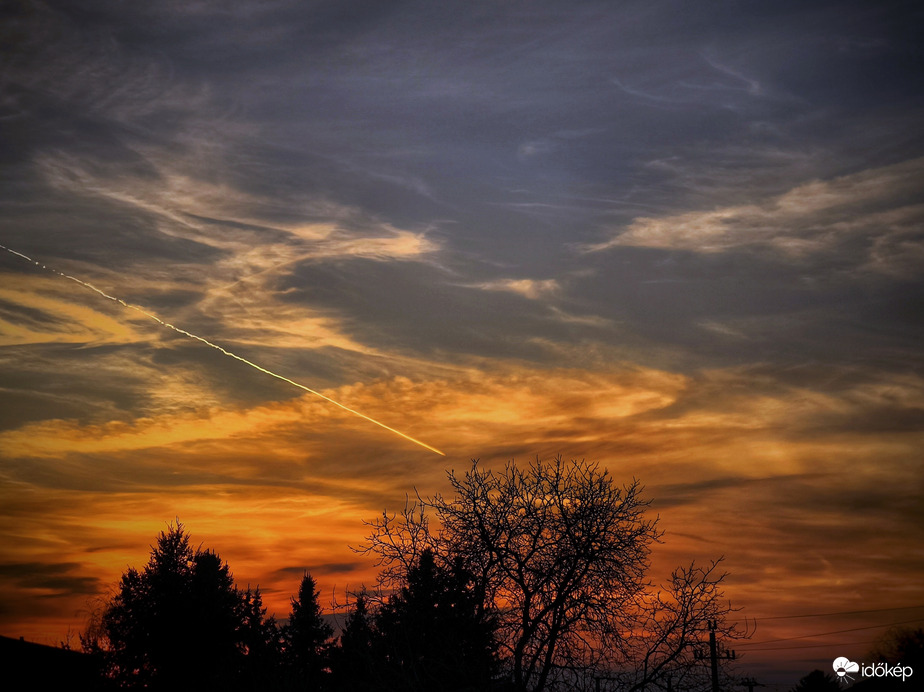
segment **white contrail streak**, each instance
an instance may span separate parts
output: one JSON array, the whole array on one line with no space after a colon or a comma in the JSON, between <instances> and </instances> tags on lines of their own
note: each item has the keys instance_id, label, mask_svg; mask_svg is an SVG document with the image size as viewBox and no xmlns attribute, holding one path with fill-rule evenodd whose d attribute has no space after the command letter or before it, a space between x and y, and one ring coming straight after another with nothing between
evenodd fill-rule
<instances>
[{"instance_id":1,"label":"white contrail streak","mask_svg":"<svg viewBox=\"0 0 924 692\"><path fill-rule=\"evenodd\" d=\"M5 246L0 245L3 250L22 258L45 270L77 283L93 291L107 299L140 313L166 327L180 334L198 341L216 350L257 370L317 396L334 405L350 413L374 424L422 447L445 457L443 452L360 412L353 409L319 392L297 382L269 370L238 355L206 339L167 322L138 306L127 303L121 299L108 294L89 283L45 265L23 254Z\"/></svg>"}]
</instances>

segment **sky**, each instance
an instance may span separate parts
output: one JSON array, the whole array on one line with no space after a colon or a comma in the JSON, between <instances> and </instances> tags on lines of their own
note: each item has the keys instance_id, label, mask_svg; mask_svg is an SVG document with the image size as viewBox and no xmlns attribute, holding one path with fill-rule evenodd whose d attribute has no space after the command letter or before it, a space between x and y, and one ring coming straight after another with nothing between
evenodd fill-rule
<instances>
[{"instance_id":1,"label":"sky","mask_svg":"<svg viewBox=\"0 0 924 692\"><path fill-rule=\"evenodd\" d=\"M238 584L259 584L270 611L283 618L305 568L317 578L324 602L375 577L373 562L353 551L369 532L363 522L403 507L407 495L446 492L448 471L561 456L601 463L619 483L640 479L665 536L652 555L651 580L664 581L673 566L725 556L727 596L756 630L737 669L783 689L841 655L859 660L891 622L920 626L924 618L924 319L924 53L916 32L924 17L915 2L684 2L180 0L151 3L15 0L0 7L0 387L0 633L52 644L76 635L130 565L143 566L157 534L175 519L229 562ZM101 291L440 450L437 454L103 296Z\"/></svg>"}]
</instances>

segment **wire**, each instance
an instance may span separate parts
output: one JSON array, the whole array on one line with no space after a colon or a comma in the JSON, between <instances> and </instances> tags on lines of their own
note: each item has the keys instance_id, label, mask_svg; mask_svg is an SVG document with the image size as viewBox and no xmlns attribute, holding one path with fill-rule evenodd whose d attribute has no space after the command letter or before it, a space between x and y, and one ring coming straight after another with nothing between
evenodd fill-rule
<instances>
[{"instance_id":1,"label":"wire","mask_svg":"<svg viewBox=\"0 0 924 692\"><path fill-rule=\"evenodd\" d=\"M796 650L822 648L841 647L865 645L876 643L876 640L866 640L868 641L824 644L796 646L792 646L768 648L748 649L747 653L762 651L773 651Z\"/></svg>"},{"instance_id":2,"label":"wire","mask_svg":"<svg viewBox=\"0 0 924 692\"><path fill-rule=\"evenodd\" d=\"M760 617L754 618L761 621L770 620L818 617L822 617L842 615L863 614L904 610L910 610L924 608L924 605L911 606L865 610L847 611L843 611L827 613L812 614L790 615L778 616Z\"/></svg>"},{"instance_id":3,"label":"wire","mask_svg":"<svg viewBox=\"0 0 924 692\"><path fill-rule=\"evenodd\" d=\"M735 646L763 645L764 644L804 639L842 633L881 628L924 621L924 618L917 618L911 620L861 627L847 629L829 632L793 637L785 638L756 642L746 642Z\"/></svg>"}]
</instances>

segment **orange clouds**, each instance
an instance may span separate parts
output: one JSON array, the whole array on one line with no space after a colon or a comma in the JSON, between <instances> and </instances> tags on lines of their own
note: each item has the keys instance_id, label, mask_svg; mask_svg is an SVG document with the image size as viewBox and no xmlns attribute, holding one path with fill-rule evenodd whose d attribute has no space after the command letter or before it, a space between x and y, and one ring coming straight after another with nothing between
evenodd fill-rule
<instances>
[{"instance_id":1,"label":"orange clouds","mask_svg":"<svg viewBox=\"0 0 924 692\"><path fill-rule=\"evenodd\" d=\"M514 438L534 436L540 431L564 429L578 420L601 423L629 417L668 406L675 401L685 385L687 378L657 371L635 369L605 374L563 370L524 370L493 376L473 371L454 380L412 381L404 376L367 385L357 384L323 392L327 395L396 425L426 431L446 445L457 446L462 439L467 448L494 444L504 429ZM75 454L122 452L192 443L248 440L254 442L296 434L299 429L350 427L363 437L379 432L361 420L349 420L349 414L307 395L301 398L244 409L209 408L137 419L88 425L66 420L41 421L0 433L0 443L11 457L50 457L67 452ZM601 433L598 426L590 424L584 439L597 439Z\"/></svg>"},{"instance_id":2,"label":"orange clouds","mask_svg":"<svg viewBox=\"0 0 924 692\"><path fill-rule=\"evenodd\" d=\"M441 377L396 377L324 390L326 394L446 450L445 461L311 396L251 406L216 405L195 409L167 409L142 418L94 423L65 420L39 421L0 433L6 472L0 494L8 512L0 522L0 536L17 563L67 571L68 579L48 580L58 591L35 590L0 573L7 589L35 608L17 607L4 621L4 629L24 628L51 593L75 615L69 624L78 629L89 595L114 582L126 565L143 563L149 543L168 520L178 516L198 540L222 553L241 583L261 584L270 610L283 617L302 569L314 570L325 596L373 580L374 566L348 549L364 540L363 520L402 507L406 493L432 494L446 489L445 470L463 470L472 456L491 464L557 454L599 460L620 481L640 477L666 532L665 544L655 551L653 578L660 578L678 563L726 554L730 571L729 595L751 615L820 605L818 590L837 581L837 597L823 607L837 609L850 594L855 606L877 589L879 603L891 603L915 566L895 564L888 579L882 576L873 556L851 557L848 571L842 559L862 544L876 545L888 556L894 547L878 533L909 511L893 494L915 480L910 466L923 433L853 435L842 426L845 419L867 417L896 402L906 409L922 405L922 380L912 375L846 385L836 392L780 383L751 371L721 370L689 375L629 366L598 372L497 362L492 370L458 369ZM867 509L851 515L846 509L861 496ZM775 635L794 631L776 626Z\"/></svg>"},{"instance_id":3,"label":"orange clouds","mask_svg":"<svg viewBox=\"0 0 924 692\"><path fill-rule=\"evenodd\" d=\"M88 307L82 296L75 296L73 291L68 291L60 279L54 277L7 275L0 276L0 304L17 305L15 318L0 311L0 347L44 343L92 344L123 344L137 341L142 337L132 327L132 322L101 312L96 306Z\"/></svg>"}]
</instances>

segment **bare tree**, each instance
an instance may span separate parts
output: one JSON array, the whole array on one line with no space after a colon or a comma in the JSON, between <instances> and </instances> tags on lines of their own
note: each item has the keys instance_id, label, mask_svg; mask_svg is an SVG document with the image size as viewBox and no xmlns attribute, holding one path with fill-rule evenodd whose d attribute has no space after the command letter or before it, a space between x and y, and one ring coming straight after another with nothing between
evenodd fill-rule
<instances>
[{"instance_id":1,"label":"bare tree","mask_svg":"<svg viewBox=\"0 0 924 692\"><path fill-rule=\"evenodd\" d=\"M749 636L729 620L735 611L725 598L722 587L727 573L720 570L721 558L705 566L690 565L675 568L668 582L656 591L648 591L639 599L636 609L627 617L620 617L605 626L601 637L602 647L601 667L612 672L608 679L618 683L618 689L628 692L649 689L711 689L711 654L708 643L711 635L719 644L718 659L723 677L728 675L721 669L727 667L732 654L723 643Z\"/></svg>"},{"instance_id":2,"label":"bare tree","mask_svg":"<svg viewBox=\"0 0 924 692\"><path fill-rule=\"evenodd\" d=\"M365 551L378 555L386 582L418 558L414 553L426 547L446 563L460 559L477 584L484 607L492 610L497 621L501 654L516 690L544 690L607 662L603 649L630 626L645 594L650 545L659 538L655 520L644 517L649 503L642 499L638 481L619 487L606 470L596 464L581 462L566 463L559 457L549 462L536 461L523 468L510 461L500 472L480 468L476 460L464 477L448 474L455 496L439 496L409 504L401 516L384 515L374 523ZM425 513L431 508L440 528L431 530Z\"/></svg>"},{"instance_id":3,"label":"bare tree","mask_svg":"<svg viewBox=\"0 0 924 692\"><path fill-rule=\"evenodd\" d=\"M385 604L387 595L406 585L407 576L419 562L423 553L429 551L446 566L446 556L439 545L437 536L431 532L429 518L426 512L427 502L418 495L413 502L407 496L403 512L390 515L385 510L378 519L363 523L372 528L369 544L353 550L366 554L373 554L376 558L376 566L381 568L378 574L376 588L364 594L368 600L377 604Z\"/></svg>"}]
</instances>

